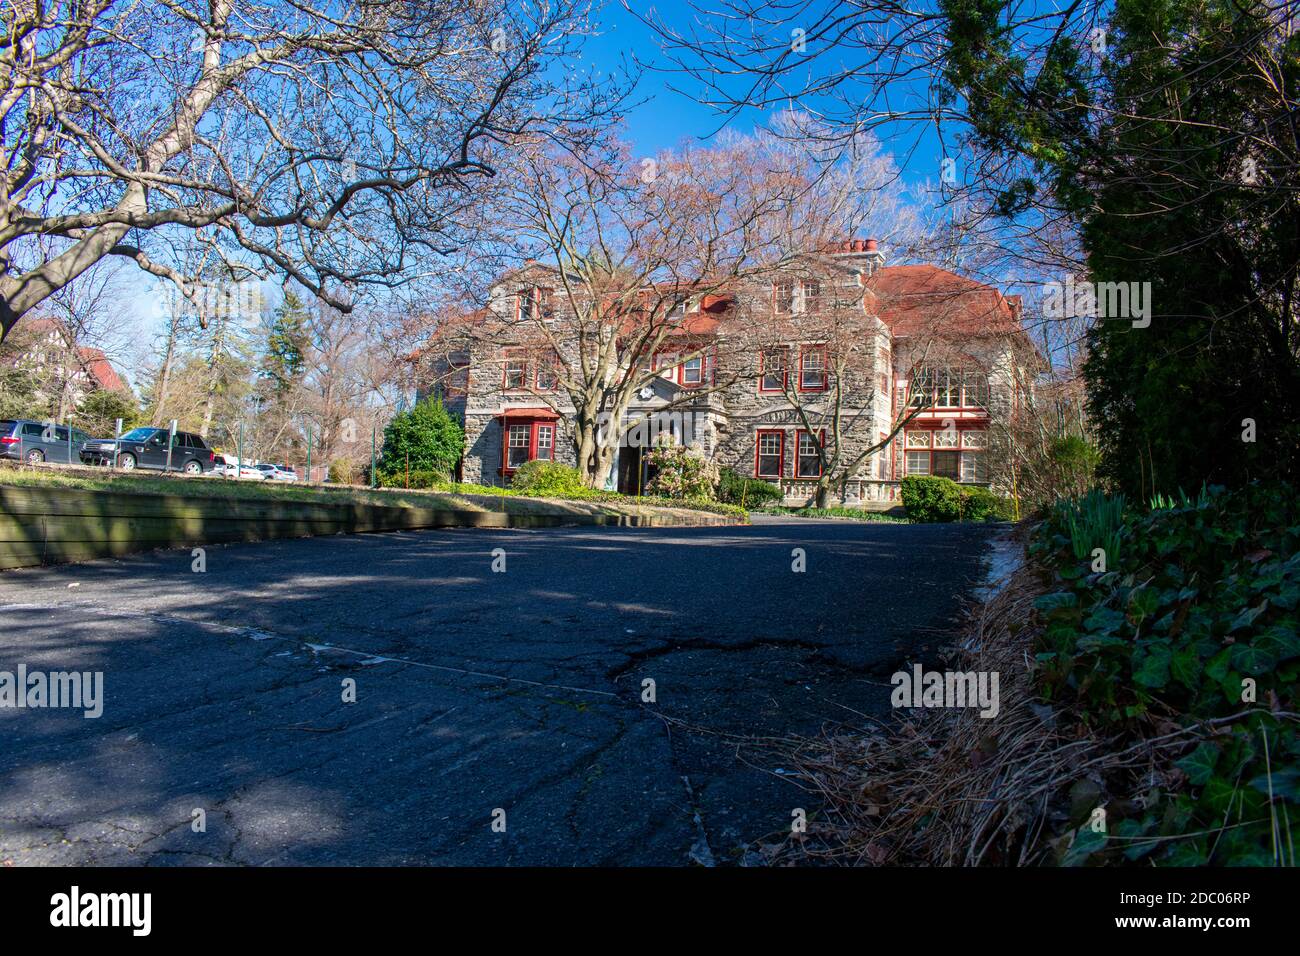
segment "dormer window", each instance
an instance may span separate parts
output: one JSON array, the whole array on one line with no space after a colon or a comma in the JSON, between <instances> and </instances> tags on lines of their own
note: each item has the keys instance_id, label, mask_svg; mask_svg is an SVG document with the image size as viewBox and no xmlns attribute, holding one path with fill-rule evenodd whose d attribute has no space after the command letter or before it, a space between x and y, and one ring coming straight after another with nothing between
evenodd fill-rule
<instances>
[{"instance_id":1,"label":"dormer window","mask_svg":"<svg viewBox=\"0 0 1300 956\"><path fill-rule=\"evenodd\" d=\"M553 314L553 290L546 287L534 286L519 290L516 296L516 319L549 319Z\"/></svg>"}]
</instances>

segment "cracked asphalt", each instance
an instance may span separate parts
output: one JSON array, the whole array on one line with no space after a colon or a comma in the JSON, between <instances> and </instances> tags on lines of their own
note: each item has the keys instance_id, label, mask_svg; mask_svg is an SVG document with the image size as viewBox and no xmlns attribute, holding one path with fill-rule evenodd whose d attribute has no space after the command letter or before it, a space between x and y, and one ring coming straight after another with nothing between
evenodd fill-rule
<instances>
[{"instance_id":1,"label":"cracked asphalt","mask_svg":"<svg viewBox=\"0 0 1300 956\"><path fill-rule=\"evenodd\" d=\"M0 708L0 864L191 865L439 864L456 865L725 865L755 862L754 840L789 829L793 807L815 812L813 798L781 776L779 739L888 713L889 674L905 663L928 659L949 640L964 598L980 579L990 528L757 518L752 528L465 530L327 537L207 548L205 573L195 573L189 550L156 551L125 559L0 573L0 671L102 671L104 715L87 720L79 710ZM505 550L505 572L492 571L495 548ZM806 571L792 571L796 547L805 551ZM342 700L348 680L355 681L355 703ZM492 828L497 809L504 811L505 832ZM654 702L642 701L647 679L654 682Z\"/></svg>"}]
</instances>

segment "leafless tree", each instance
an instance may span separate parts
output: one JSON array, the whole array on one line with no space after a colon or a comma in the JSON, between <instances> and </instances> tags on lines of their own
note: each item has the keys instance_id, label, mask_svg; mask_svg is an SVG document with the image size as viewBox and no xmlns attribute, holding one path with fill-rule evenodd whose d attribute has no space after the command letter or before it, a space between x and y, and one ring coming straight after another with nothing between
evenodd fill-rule
<instances>
[{"instance_id":1,"label":"leafless tree","mask_svg":"<svg viewBox=\"0 0 1300 956\"><path fill-rule=\"evenodd\" d=\"M282 0L23 0L5 4L0 49L0 128L4 133L0 184L0 330L6 335L16 321L107 257L121 257L193 294L192 280L170 259L173 240L186 231L221 255L231 281L269 270L290 276L315 295L346 312L366 288L406 281L438 254L460 248L472 238L476 187L490 182L500 161L522 137L543 136L557 124L600 120L617 103L617 92L570 70L562 90L551 66L569 56L587 27L584 0L469 0L453 4L419 0L366 0L360 3Z\"/></svg>"}]
</instances>

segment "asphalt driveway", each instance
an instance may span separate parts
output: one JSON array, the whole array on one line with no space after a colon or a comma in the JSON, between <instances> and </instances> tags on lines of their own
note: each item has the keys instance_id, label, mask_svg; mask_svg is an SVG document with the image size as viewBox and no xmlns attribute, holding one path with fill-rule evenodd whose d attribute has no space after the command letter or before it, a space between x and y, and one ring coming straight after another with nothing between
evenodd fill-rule
<instances>
[{"instance_id":1,"label":"asphalt driveway","mask_svg":"<svg viewBox=\"0 0 1300 956\"><path fill-rule=\"evenodd\" d=\"M103 672L103 716L88 720L80 710L0 708L0 864L731 864L752 861L751 841L789 827L792 809L816 805L780 774L779 755L764 738L816 732L829 722L888 712L889 675L902 663L926 659L948 636L964 595L980 577L988 528L762 519L748 528L473 530L330 537L207 548L202 573L189 551L160 551L124 559L0 573L0 670Z\"/></svg>"}]
</instances>

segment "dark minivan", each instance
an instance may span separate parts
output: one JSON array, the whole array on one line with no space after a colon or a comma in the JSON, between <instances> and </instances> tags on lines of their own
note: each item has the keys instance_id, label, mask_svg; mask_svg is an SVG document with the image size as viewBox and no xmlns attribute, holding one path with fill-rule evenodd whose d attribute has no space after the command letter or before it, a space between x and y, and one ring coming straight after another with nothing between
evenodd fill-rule
<instances>
[{"instance_id":1,"label":"dark minivan","mask_svg":"<svg viewBox=\"0 0 1300 956\"><path fill-rule=\"evenodd\" d=\"M0 457L34 463L49 462L69 464L77 463L84 443L90 440L90 436L79 429L31 420L0 420Z\"/></svg>"},{"instance_id":2,"label":"dark minivan","mask_svg":"<svg viewBox=\"0 0 1300 956\"><path fill-rule=\"evenodd\" d=\"M115 461L118 468L127 471L137 469L169 470L168 441L170 433L166 428L141 427L127 432L116 441L109 439L91 439L82 446L79 458L87 464L103 464ZM216 456L199 435L177 431L172 444L170 458L170 470L197 475L214 469Z\"/></svg>"}]
</instances>

